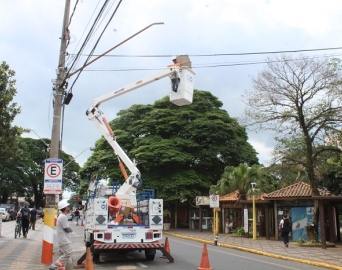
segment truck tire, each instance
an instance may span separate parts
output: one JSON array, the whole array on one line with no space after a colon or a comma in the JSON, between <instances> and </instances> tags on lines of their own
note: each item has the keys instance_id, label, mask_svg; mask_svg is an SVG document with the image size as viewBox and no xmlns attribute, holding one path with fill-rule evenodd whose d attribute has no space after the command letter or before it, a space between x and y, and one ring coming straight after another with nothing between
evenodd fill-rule
<instances>
[{"instance_id":1,"label":"truck tire","mask_svg":"<svg viewBox=\"0 0 342 270\"><path fill-rule=\"evenodd\" d=\"M155 257L155 255L146 255L145 253L145 256L146 260L151 261L153 261Z\"/></svg>"},{"instance_id":2,"label":"truck tire","mask_svg":"<svg viewBox=\"0 0 342 270\"><path fill-rule=\"evenodd\" d=\"M93 262L96 264L100 264L100 253L93 253Z\"/></svg>"},{"instance_id":3,"label":"truck tire","mask_svg":"<svg viewBox=\"0 0 342 270\"><path fill-rule=\"evenodd\" d=\"M145 252L145 256L146 260L151 261L153 261L155 257L156 251L155 249L146 249Z\"/></svg>"},{"instance_id":4,"label":"truck tire","mask_svg":"<svg viewBox=\"0 0 342 270\"><path fill-rule=\"evenodd\" d=\"M94 241L93 239L93 235L91 232L90 236L90 240L89 238L90 242L85 241L85 244L86 248L91 247L91 245L92 245ZM84 231L84 238L86 241L86 231Z\"/></svg>"}]
</instances>

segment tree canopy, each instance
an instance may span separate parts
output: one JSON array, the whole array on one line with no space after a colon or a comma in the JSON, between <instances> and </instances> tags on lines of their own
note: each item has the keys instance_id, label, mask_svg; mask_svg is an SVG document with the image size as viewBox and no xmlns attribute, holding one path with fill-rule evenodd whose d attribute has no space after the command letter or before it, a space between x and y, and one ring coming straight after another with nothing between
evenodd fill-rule
<instances>
[{"instance_id":1,"label":"tree canopy","mask_svg":"<svg viewBox=\"0 0 342 270\"><path fill-rule=\"evenodd\" d=\"M17 151L15 151L18 147L18 143L17 138L20 134L20 130L17 126L12 127L12 123L19 112L20 114L20 108L13 100L17 92L15 86L16 80L14 79L15 73L4 60L0 65L0 130L0 162L4 162L10 158L13 158Z\"/></svg>"},{"instance_id":2,"label":"tree canopy","mask_svg":"<svg viewBox=\"0 0 342 270\"><path fill-rule=\"evenodd\" d=\"M318 178L315 172L315 166L320 155L326 151L340 151L339 147L325 146L325 139L341 127L342 118L341 93L342 88L340 64L338 60L313 58L307 57L295 58L285 55L267 59L267 67L253 79L253 88L245 93L244 100L246 105L245 114L245 124L253 126L257 129L267 129L275 131L278 136L280 144L276 153L281 161L285 159L295 165L302 165L306 172L314 195L318 195Z\"/></svg>"},{"instance_id":3,"label":"tree canopy","mask_svg":"<svg viewBox=\"0 0 342 270\"><path fill-rule=\"evenodd\" d=\"M131 159L136 159L143 178L143 188L155 188L159 198L169 201L190 199L197 195L208 194L210 186L220 178L226 166L236 166L242 163L252 165L258 163L255 149L247 142L248 138L244 127L240 126L236 119L231 118L226 111L222 110L222 102L215 97L210 92L195 90L193 104L179 107L171 103L167 96L151 105L133 105L129 109L120 111L117 118L110 122L111 126L115 133L118 142ZM85 164L81 172L82 176L90 177L90 175L99 174L114 180L123 179L118 168L117 161L109 144L108 144L103 137L96 142L96 149L93 155Z\"/></svg>"},{"instance_id":4,"label":"tree canopy","mask_svg":"<svg viewBox=\"0 0 342 270\"><path fill-rule=\"evenodd\" d=\"M216 192L220 195L225 195L238 190L240 194L240 199L246 199L248 195L252 193L252 188L251 183L255 181L258 192L258 194L263 193L268 193L274 191L278 185L275 177L268 173L266 169L261 165L256 164L250 167L245 164L241 164L238 166L227 166L224 171L220 179L217 184L211 187L211 192L212 194Z\"/></svg>"},{"instance_id":5,"label":"tree canopy","mask_svg":"<svg viewBox=\"0 0 342 270\"><path fill-rule=\"evenodd\" d=\"M5 161L0 164L0 188L3 202L6 202L11 193L16 193L18 197L26 197L27 202L31 200L29 198L34 197L34 204L39 207L44 205L43 193L44 185L44 181L45 159L49 158L48 150L45 143L50 143L50 140L46 138L42 139L23 138L19 137L17 154L12 158ZM79 185L80 181L78 173L80 166L75 162L71 156L62 151L62 157L65 163L71 161L70 164L63 169L63 189L67 189L75 191Z\"/></svg>"}]
</instances>

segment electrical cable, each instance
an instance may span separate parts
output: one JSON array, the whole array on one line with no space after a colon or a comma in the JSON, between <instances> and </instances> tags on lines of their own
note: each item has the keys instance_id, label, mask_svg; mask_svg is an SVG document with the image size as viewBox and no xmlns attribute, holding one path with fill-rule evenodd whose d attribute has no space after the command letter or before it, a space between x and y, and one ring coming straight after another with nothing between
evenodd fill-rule
<instances>
[{"instance_id":1,"label":"electrical cable","mask_svg":"<svg viewBox=\"0 0 342 270\"><path fill-rule=\"evenodd\" d=\"M78 62L79 56L84 49L89 40L93 33L95 26L98 22L103 13L104 10L109 1L110 0L106 0L97 16L94 21L92 26L87 35L81 47L78 52L74 62L72 63L70 68L68 68L68 71L61 85L63 86L65 84L66 80L66 79L76 63Z\"/></svg>"},{"instance_id":2,"label":"electrical cable","mask_svg":"<svg viewBox=\"0 0 342 270\"><path fill-rule=\"evenodd\" d=\"M229 63L215 64L203 64L202 66L198 65L192 65L192 69L209 68L222 67L243 66L260 64L273 63L280 62L284 60L273 60L271 61L245 61ZM87 72L92 71L96 72L99 71L113 71L117 72L122 71L143 71L152 70L157 71L155 70L159 70L162 68L126 68L124 69L86 69L82 70ZM324 58L334 56L341 56L341 54L338 54L328 55L325 54L321 56L305 57L305 59L309 59ZM295 58L291 60L299 60L299 58Z\"/></svg>"},{"instance_id":3,"label":"electrical cable","mask_svg":"<svg viewBox=\"0 0 342 270\"><path fill-rule=\"evenodd\" d=\"M81 36L81 38L80 38L78 43L75 48L74 52L76 51L76 47L77 49L79 45L81 40L82 40L83 37L87 28L88 28L89 23L90 25L91 20L93 17L97 8L100 3L101 0L99 0L92 14L92 15L89 20ZM72 59L76 59L77 56L78 58L78 55L82 56L79 54L78 54L72 53L74 54L69 54L75 57Z\"/></svg>"},{"instance_id":4,"label":"electrical cable","mask_svg":"<svg viewBox=\"0 0 342 270\"><path fill-rule=\"evenodd\" d=\"M236 53L230 53L210 54L201 54L187 55L190 57L206 57L227 56L233 56L252 55L273 54L293 53L306 52L318 51L333 50L338 50L342 49L342 47L333 47L329 48L309 49L292 50L276 51L260 52L256 52ZM171 55L106 55L103 57L141 57L145 58L145 57L149 58L166 57L171 57ZM83 55L83 54L80 56L89 56L87 55ZM92 55L95 56L100 56L98 55Z\"/></svg>"},{"instance_id":5,"label":"electrical cable","mask_svg":"<svg viewBox=\"0 0 342 270\"><path fill-rule=\"evenodd\" d=\"M82 52L86 50L87 49L89 45L91 40L94 38L95 34L98 29L100 24L101 24L101 17L103 17L103 15L108 5L108 3L112 0L107 0L102 7L99 12L96 18L95 19L93 24L91 28L88 33L87 40L83 47L82 48ZM77 54L77 58L75 60L75 65L74 63L75 68L74 69L70 68L70 71L74 71L76 68L81 59ZM98 6L98 5L97 5L96 10ZM97 3L99 4L101 2ZM80 54L80 53L81 52L77 53Z\"/></svg>"},{"instance_id":6,"label":"electrical cable","mask_svg":"<svg viewBox=\"0 0 342 270\"><path fill-rule=\"evenodd\" d=\"M120 0L114 11L111 16L106 25L102 31L95 44L91 52L82 66L85 67L91 57L103 35L113 18L114 17L122 2L122 0ZM73 82L73 83L70 88L69 93L71 93L73 88L73 87L78 79L83 70L83 68L78 72L76 79Z\"/></svg>"},{"instance_id":7,"label":"electrical cable","mask_svg":"<svg viewBox=\"0 0 342 270\"><path fill-rule=\"evenodd\" d=\"M70 17L68 26L67 27L68 29L70 25L74 14L76 10L79 0L77 0L74 6L73 11Z\"/></svg>"},{"instance_id":8,"label":"electrical cable","mask_svg":"<svg viewBox=\"0 0 342 270\"><path fill-rule=\"evenodd\" d=\"M68 30L71 23L72 19L77 7L77 5L79 1L80 0L77 0L74 6L73 11L70 17L68 26L66 27ZM70 42L70 37L69 35L69 39L66 45L66 49L67 48Z\"/></svg>"}]
</instances>

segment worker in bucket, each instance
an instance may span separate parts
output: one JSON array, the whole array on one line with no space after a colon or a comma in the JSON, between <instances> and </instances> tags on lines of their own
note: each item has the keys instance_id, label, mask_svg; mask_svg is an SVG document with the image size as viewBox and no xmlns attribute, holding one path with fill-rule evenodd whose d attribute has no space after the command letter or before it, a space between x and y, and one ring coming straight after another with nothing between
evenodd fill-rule
<instances>
[{"instance_id":1,"label":"worker in bucket","mask_svg":"<svg viewBox=\"0 0 342 270\"><path fill-rule=\"evenodd\" d=\"M178 87L179 83L178 73L176 71L170 75L171 80L172 84L172 90L175 92L177 92ZM172 63L172 65L168 65L168 67L176 66L180 66L180 64L181 63L177 62L176 56L172 56L173 65Z\"/></svg>"}]
</instances>

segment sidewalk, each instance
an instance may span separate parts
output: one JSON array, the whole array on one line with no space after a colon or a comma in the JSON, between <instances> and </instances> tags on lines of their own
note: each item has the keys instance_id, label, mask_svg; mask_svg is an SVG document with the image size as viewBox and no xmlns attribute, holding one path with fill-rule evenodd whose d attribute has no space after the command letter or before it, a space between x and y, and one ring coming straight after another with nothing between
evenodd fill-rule
<instances>
[{"instance_id":1,"label":"sidewalk","mask_svg":"<svg viewBox=\"0 0 342 270\"><path fill-rule=\"evenodd\" d=\"M217 245L223 247L232 248L244 251L286 260L290 260L316 266L325 267L331 269L342 269L342 245L336 245L336 247L331 247L323 250L321 247L300 247L294 242L290 242L289 247L285 247L282 241L268 240L264 238L258 238L254 240L251 238L247 238L225 234L219 234ZM182 229L172 229L169 231L163 231L164 238L169 235L205 243L213 245L214 241L214 234L210 232L200 232L196 230Z\"/></svg>"}]
</instances>

